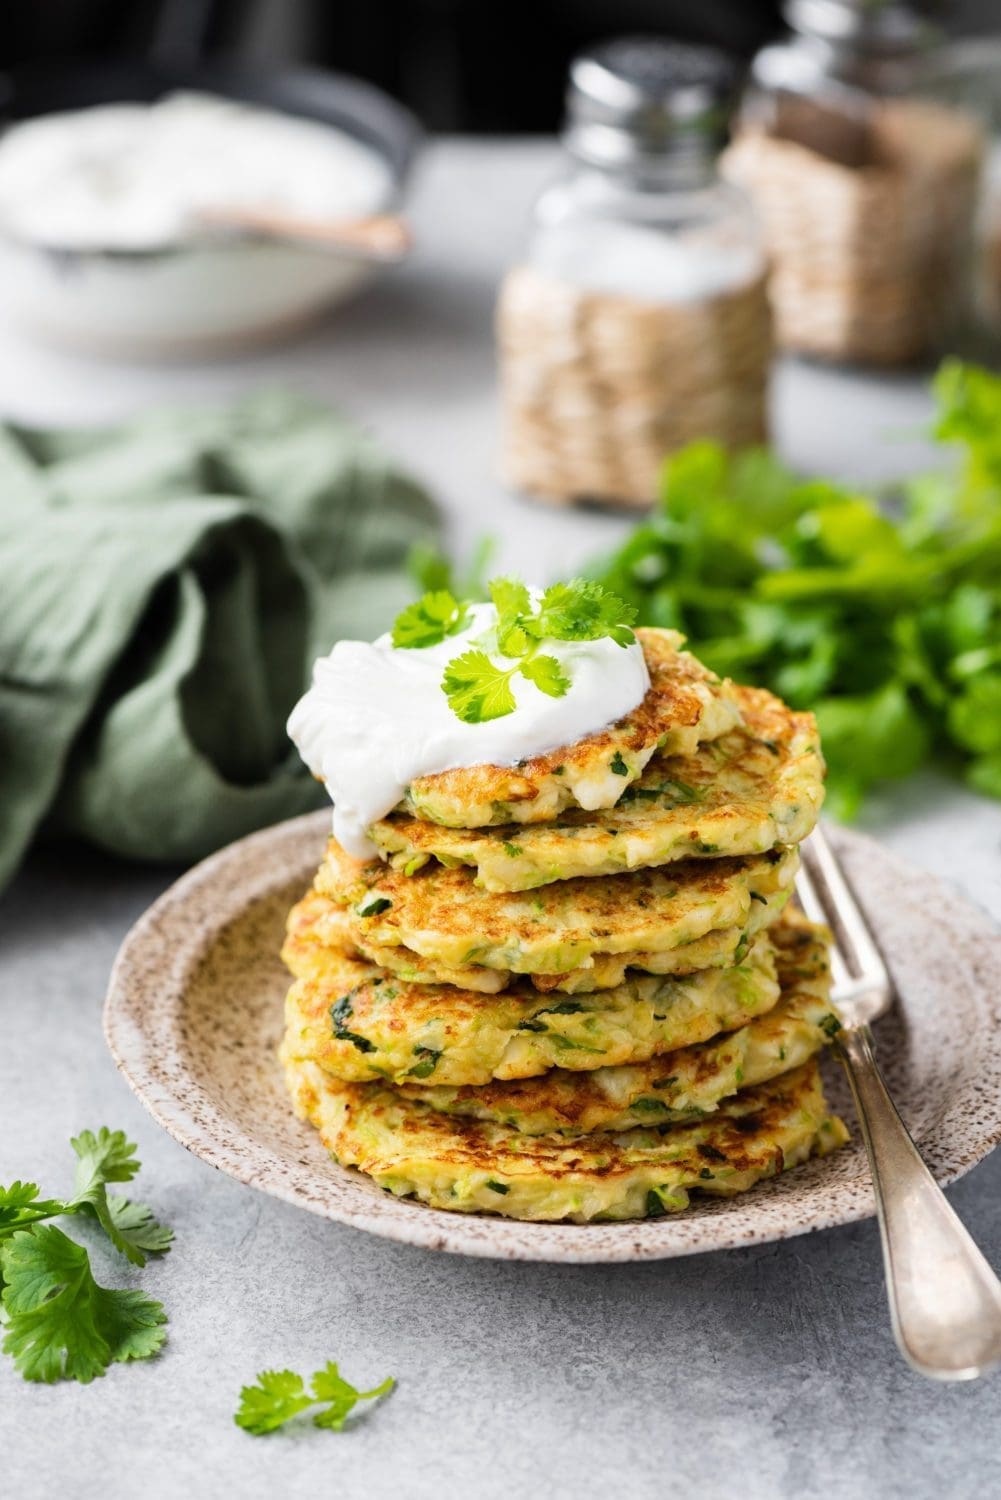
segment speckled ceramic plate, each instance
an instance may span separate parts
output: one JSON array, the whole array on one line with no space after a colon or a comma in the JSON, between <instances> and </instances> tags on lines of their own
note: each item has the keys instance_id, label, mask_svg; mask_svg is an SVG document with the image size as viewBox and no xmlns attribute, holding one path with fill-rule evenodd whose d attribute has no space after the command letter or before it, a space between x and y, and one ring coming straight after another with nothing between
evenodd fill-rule
<instances>
[{"instance_id":1,"label":"speckled ceramic plate","mask_svg":"<svg viewBox=\"0 0 1001 1500\"><path fill-rule=\"evenodd\" d=\"M390 1196L364 1177L331 1162L312 1129L293 1118L276 1060L287 978L278 957L285 914L318 865L330 815L322 811L246 838L194 868L165 893L131 930L115 963L105 1013L106 1035L116 1062L143 1103L172 1136L200 1157L244 1182L315 1213L394 1239L444 1251L502 1258L583 1262L662 1258L783 1238L864 1218L874 1211L867 1166L842 1078L833 1062L826 1063L831 1098L853 1128L853 1143L829 1158L806 1164L735 1199L698 1202L682 1215L626 1224L548 1225L438 1211ZM834 841L871 918L895 978L901 1000L878 1027L879 1053L896 1100L933 1172L943 1183L956 1179L982 1159L1001 1137L1001 932L940 881L897 860L860 835L839 833Z\"/></svg>"}]
</instances>

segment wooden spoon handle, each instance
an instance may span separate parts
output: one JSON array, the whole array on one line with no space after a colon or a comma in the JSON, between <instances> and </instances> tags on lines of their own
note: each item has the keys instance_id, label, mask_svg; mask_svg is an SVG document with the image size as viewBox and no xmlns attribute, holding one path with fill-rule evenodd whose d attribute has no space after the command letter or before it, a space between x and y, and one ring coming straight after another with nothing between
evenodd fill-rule
<instances>
[{"instance_id":1,"label":"wooden spoon handle","mask_svg":"<svg viewBox=\"0 0 1001 1500\"><path fill-rule=\"evenodd\" d=\"M412 246L412 233L404 220L395 215L387 214L340 220L323 220L293 215L270 209L227 205L216 209L201 211L199 221L208 227L314 245L319 247L358 253L365 257L389 262L402 259Z\"/></svg>"}]
</instances>

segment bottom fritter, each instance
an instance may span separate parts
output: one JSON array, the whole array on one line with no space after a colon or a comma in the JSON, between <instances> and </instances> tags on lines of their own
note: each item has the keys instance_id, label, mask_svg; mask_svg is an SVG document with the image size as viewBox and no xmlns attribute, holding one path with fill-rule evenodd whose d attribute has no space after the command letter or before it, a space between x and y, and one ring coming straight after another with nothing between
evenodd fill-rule
<instances>
[{"instance_id":1,"label":"bottom fritter","mask_svg":"<svg viewBox=\"0 0 1001 1500\"><path fill-rule=\"evenodd\" d=\"M522 1134L506 1126L442 1115L380 1083L352 1084L335 1081L312 1062L287 1057L285 1074L297 1114L317 1127L324 1145L342 1165L356 1167L397 1197L413 1197L433 1207L463 1212L489 1212L527 1221L639 1220L685 1209L693 1191L720 1196L734 1195L815 1155L827 1154L848 1139L844 1124L829 1114L816 1060L734 1097L713 1116L693 1124L638 1129L573 1139Z\"/></svg>"}]
</instances>

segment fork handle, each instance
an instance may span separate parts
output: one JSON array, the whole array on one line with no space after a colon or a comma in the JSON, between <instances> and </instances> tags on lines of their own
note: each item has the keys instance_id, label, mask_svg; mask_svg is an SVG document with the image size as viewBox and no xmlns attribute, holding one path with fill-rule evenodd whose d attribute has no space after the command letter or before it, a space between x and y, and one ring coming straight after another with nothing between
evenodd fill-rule
<instances>
[{"instance_id":1,"label":"fork handle","mask_svg":"<svg viewBox=\"0 0 1001 1500\"><path fill-rule=\"evenodd\" d=\"M920 1156L888 1092L874 1055L873 1040L868 1025L846 1028L839 1034L837 1050L847 1072L872 1173L894 1338L904 1357L918 1373L944 1380L973 1379L1001 1360L1001 1283L947 1201Z\"/></svg>"}]
</instances>

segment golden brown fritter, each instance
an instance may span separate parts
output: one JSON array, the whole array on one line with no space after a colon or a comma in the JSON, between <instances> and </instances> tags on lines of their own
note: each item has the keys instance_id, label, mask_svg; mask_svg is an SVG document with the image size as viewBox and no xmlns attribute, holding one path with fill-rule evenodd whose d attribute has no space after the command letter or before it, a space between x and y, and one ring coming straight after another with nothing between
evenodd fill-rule
<instances>
[{"instance_id":1,"label":"golden brown fritter","mask_svg":"<svg viewBox=\"0 0 1001 1500\"><path fill-rule=\"evenodd\" d=\"M635 964L637 954L673 952L724 928L746 933L754 926L756 907L767 922L792 887L798 860L795 849L781 849L741 859L686 860L665 868L559 882L540 892L489 893L479 888L469 868L425 867L410 875L377 861L356 862L332 840L316 878L316 889L349 911L351 940L357 948L401 946L455 972L469 966L559 977L572 971L594 969L596 955L629 955L626 963Z\"/></svg>"},{"instance_id":2,"label":"golden brown fritter","mask_svg":"<svg viewBox=\"0 0 1001 1500\"><path fill-rule=\"evenodd\" d=\"M780 996L769 934L757 937L743 963L734 968L707 970L680 979L635 975L618 987L568 999L546 998L525 981L492 997L446 985L406 984L375 968L343 958L332 963L322 979L296 981L286 1001L287 1045L291 1055L310 1058L334 1075L345 1080L432 1081L446 1085L483 1085L494 1079L527 1078L558 1066L576 1072L642 1060L730 1031L772 1008Z\"/></svg>"},{"instance_id":3,"label":"golden brown fritter","mask_svg":"<svg viewBox=\"0 0 1001 1500\"><path fill-rule=\"evenodd\" d=\"M779 918L788 895L783 889L762 901L754 901L746 928L735 926L712 932L677 949L660 952L639 951L621 955L596 954L592 965L560 975L514 975L509 971L470 966L453 969L423 957L402 946L380 945L358 935L351 913L313 889L291 909L282 957L288 968L297 978L322 978L330 962L330 952L372 963L409 982L449 984L484 994L496 994L523 977L544 993L585 994L622 984L632 969L651 974L689 974L708 968L727 967L739 961L751 938Z\"/></svg>"},{"instance_id":4,"label":"golden brown fritter","mask_svg":"<svg viewBox=\"0 0 1001 1500\"><path fill-rule=\"evenodd\" d=\"M574 807L561 813L553 822L523 827L452 829L398 813L374 825L369 834L382 853L392 856L394 864L414 870L431 856L449 865L459 863L476 868L478 884L492 892L525 890L580 876L606 876L692 857L743 856L802 841L812 830L822 805L824 768L814 715L794 712L764 689L736 688L743 726L684 755L657 753L638 779L626 787L615 807L590 813Z\"/></svg>"},{"instance_id":5,"label":"golden brown fritter","mask_svg":"<svg viewBox=\"0 0 1001 1500\"><path fill-rule=\"evenodd\" d=\"M530 1136L496 1124L454 1118L432 1111L386 1085L337 1082L310 1061L288 1057L285 1076L298 1115L316 1125L325 1146L342 1165L356 1168L398 1197L414 1197L434 1207L462 1212L488 1212L524 1220L585 1222L596 1219L640 1219L685 1209L691 1192L731 1196L808 1158L833 1150L848 1138L843 1122L829 1114L815 1061L736 1097L716 1114L693 1124L580 1137Z\"/></svg>"},{"instance_id":6,"label":"golden brown fritter","mask_svg":"<svg viewBox=\"0 0 1001 1500\"><path fill-rule=\"evenodd\" d=\"M722 735L739 723L739 711L730 682L723 682L681 647L684 637L674 631L642 628L636 632L644 651L650 676L650 688L635 709L612 725L573 744L510 766L479 765L450 770L415 779L401 808L414 818L460 829L510 823L533 823L551 819L566 807L575 805L591 810L613 806L659 748L667 753L691 753L699 743Z\"/></svg>"},{"instance_id":7,"label":"golden brown fritter","mask_svg":"<svg viewBox=\"0 0 1001 1500\"><path fill-rule=\"evenodd\" d=\"M840 1025L829 999L828 933L788 908L785 916L768 933L776 948L781 994L778 1004L740 1027L702 1043L666 1053L645 1062L598 1068L582 1074L561 1066L539 1076L476 1086L445 1087L431 1074L428 1083L405 1083L402 1092L438 1111L503 1124L529 1134L615 1132L635 1127L682 1123L714 1111L739 1089L756 1086L801 1065L830 1041Z\"/></svg>"}]
</instances>

